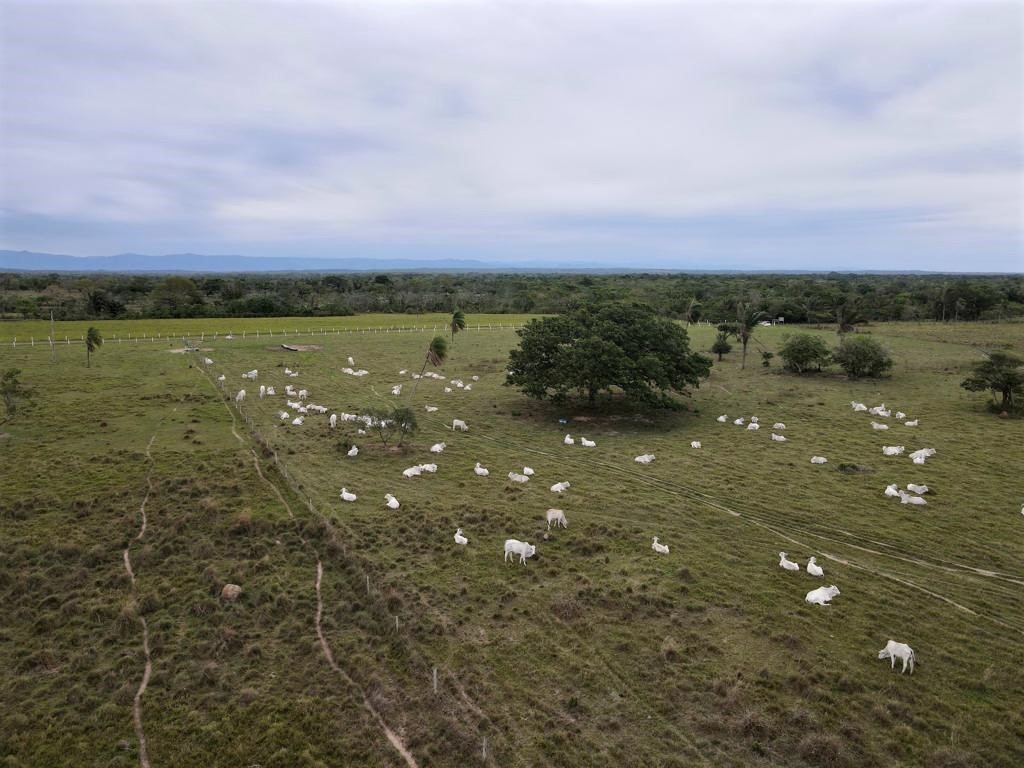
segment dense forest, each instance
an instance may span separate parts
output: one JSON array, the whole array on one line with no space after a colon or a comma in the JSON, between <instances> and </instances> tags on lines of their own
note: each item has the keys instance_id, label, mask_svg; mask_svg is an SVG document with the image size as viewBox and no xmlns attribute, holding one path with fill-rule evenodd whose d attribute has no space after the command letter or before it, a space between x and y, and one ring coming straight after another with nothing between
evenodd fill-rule
<instances>
[{"instance_id":1,"label":"dense forest","mask_svg":"<svg viewBox=\"0 0 1024 768\"><path fill-rule=\"evenodd\" d=\"M286 316L327 316L374 312L413 313L444 311L559 313L580 299L625 299L642 301L668 317L717 322L734 319L739 302L790 322L859 322L893 320L995 320L1024 316L1024 277L1011 275L991 276L822 274L793 275L751 274L418 274L253 274L188 276L31 273L0 273L0 319L49 318L51 311L55 319Z\"/></svg>"}]
</instances>

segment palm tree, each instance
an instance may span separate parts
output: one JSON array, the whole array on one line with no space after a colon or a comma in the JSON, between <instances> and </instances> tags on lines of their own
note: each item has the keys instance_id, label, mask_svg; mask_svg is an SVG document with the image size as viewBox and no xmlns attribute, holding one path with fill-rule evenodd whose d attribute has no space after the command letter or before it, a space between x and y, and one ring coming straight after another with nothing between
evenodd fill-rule
<instances>
[{"instance_id":1,"label":"palm tree","mask_svg":"<svg viewBox=\"0 0 1024 768\"><path fill-rule=\"evenodd\" d=\"M688 328L692 322L694 322L697 316L699 316L702 305L694 295L689 301L685 311L686 327Z\"/></svg>"},{"instance_id":2,"label":"palm tree","mask_svg":"<svg viewBox=\"0 0 1024 768\"><path fill-rule=\"evenodd\" d=\"M760 320L766 316L766 312L755 310L745 303L740 303L737 307L737 319L736 334L738 339L742 345L742 352L741 369L745 369L745 362L748 344Z\"/></svg>"},{"instance_id":3,"label":"palm tree","mask_svg":"<svg viewBox=\"0 0 1024 768\"><path fill-rule=\"evenodd\" d=\"M465 329L466 325L466 319L464 313L460 310L456 308L453 312L449 325L453 343L455 333Z\"/></svg>"},{"instance_id":4,"label":"palm tree","mask_svg":"<svg viewBox=\"0 0 1024 768\"><path fill-rule=\"evenodd\" d=\"M448 351L448 341L439 335L434 337L427 349L423 366L419 378L417 378L412 391L412 396L414 397L419 380L421 380L427 364L433 365L436 367L440 367L446 359Z\"/></svg>"},{"instance_id":5,"label":"palm tree","mask_svg":"<svg viewBox=\"0 0 1024 768\"><path fill-rule=\"evenodd\" d=\"M845 337L845 334L856 330L856 325L865 322L865 316L862 310L859 300L852 298L846 298L836 305L835 311L837 327L837 332L841 339Z\"/></svg>"},{"instance_id":6,"label":"palm tree","mask_svg":"<svg viewBox=\"0 0 1024 768\"><path fill-rule=\"evenodd\" d=\"M103 344L103 339L99 331L94 327L89 327L85 339L85 344L87 355L87 368L91 366L91 354L98 350Z\"/></svg>"}]
</instances>

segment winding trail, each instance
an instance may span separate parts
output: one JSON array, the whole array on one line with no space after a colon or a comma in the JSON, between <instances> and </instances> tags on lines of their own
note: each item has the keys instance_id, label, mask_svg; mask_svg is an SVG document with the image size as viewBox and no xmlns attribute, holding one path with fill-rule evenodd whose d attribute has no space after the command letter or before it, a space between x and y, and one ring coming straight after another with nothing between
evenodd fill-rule
<instances>
[{"instance_id":1,"label":"winding trail","mask_svg":"<svg viewBox=\"0 0 1024 768\"><path fill-rule=\"evenodd\" d=\"M152 768L148 756L147 742L143 726L141 700L147 688L152 670L152 664L149 645L148 626L145 617L140 616L139 620L142 626L143 648L145 659L144 672L138 688L133 698L132 711L133 725L139 746L139 759L141 768ZM140 528L134 539L138 541L143 540L147 527L146 505L153 490L152 476L153 468L153 459L151 450L163 419L161 419L146 446L145 455L148 466L146 477L147 490L139 509L140 521ZM134 594L136 588L136 577L130 557L130 546L123 549L123 562ZM172 415L178 410L176 405L169 414Z\"/></svg>"},{"instance_id":2,"label":"winding trail","mask_svg":"<svg viewBox=\"0 0 1024 768\"><path fill-rule=\"evenodd\" d=\"M323 604L321 590L321 584L323 571L322 562L318 558L317 563L315 585L317 604L315 619L316 632L324 655L329 666L351 687L358 691L362 699L364 706L378 723L388 740L399 753L409 768L419 768L418 764L401 739L386 723L380 714L372 705L362 690L335 661L332 651L322 629L322 622Z\"/></svg>"},{"instance_id":3,"label":"winding trail","mask_svg":"<svg viewBox=\"0 0 1024 768\"><path fill-rule=\"evenodd\" d=\"M143 647L146 659L143 677L134 697L132 709L133 713L133 722L139 745L139 757L141 768L150 768L147 749L147 743L142 722L141 699L147 688L152 669L149 647L148 626L144 617L140 617L143 631Z\"/></svg>"}]
</instances>

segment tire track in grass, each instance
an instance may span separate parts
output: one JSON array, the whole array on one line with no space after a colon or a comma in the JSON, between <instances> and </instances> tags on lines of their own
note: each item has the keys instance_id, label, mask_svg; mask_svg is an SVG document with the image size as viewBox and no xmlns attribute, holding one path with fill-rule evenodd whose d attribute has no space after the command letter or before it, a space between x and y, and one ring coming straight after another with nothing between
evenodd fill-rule
<instances>
[{"instance_id":1,"label":"tire track in grass","mask_svg":"<svg viewBox=\"0 0 1024 768\"><path fill-rule=\"evenodd\" d=\"M401 739L387 724L379 713L370 702L361 688L355 682L337 663L322 628L323 603L321 589L323 571L322 562L318 558L316 568L315 589L317 604L315 616L315 624L317 636L323 653L330 668L340 676L350 688L358 692L364 706L382 729L387 739L401 756L409 768L419 768L418 764Z\"/></svg>"},{"instance_id":2,"label":"tire track in grass","mask_svg":"<svg viewBox=\"0 0 1024 768\"><path fill-rule=\"evenodd\" d=\"M811 550L816 549L778 529L786 527L795 534L831 541L884 557L898 557L892 554L871 550L849 542L830 538L824 535L758 516L749 512L739 512L710 495L676 482L648 476L630 468L599 460L585 463L575 457L566 457L522 443L516 444L504 436L500 439L478 432L465 434L460 440L477 443L500 443L505 450L510 447L523 452L552 459L564 466L570 466L579 471L592 471L596 467L630 480L674 495L681 499L705 505L760 527L785 540ZM1003 628L1024 634L1024 629L963 605L951 597L926 588L904 578L862 563L821 552L822 556L920 591L970 615L987 620ZM915 558L899 557L914 565L945 570L954 573L958 571ZM622 522L634 522L628 518L606 513L600 516ZM967 572L987 577L990 572L968 567ZM431 423L446 429L444 423L434 419Z\"/></svg>"}]
</instances>

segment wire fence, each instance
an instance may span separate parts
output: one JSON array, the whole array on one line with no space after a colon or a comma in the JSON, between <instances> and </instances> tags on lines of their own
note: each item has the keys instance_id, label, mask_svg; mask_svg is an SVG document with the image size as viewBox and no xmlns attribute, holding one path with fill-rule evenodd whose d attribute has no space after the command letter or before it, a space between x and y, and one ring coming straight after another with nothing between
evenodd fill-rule
<instances>
[{"instance_id":1,"label":"wire fence","mask_svg":"<svg viewBox=\"0 0 1024 768\"><path fill-rule=\"evenodd\" d=\"M186 333L149 334L127 332L123 334L108 336L103 340L107 344L146 344L180 342L186 345L241 340L339 336L345 334L360 335L443 332L449 329L444 323L428 325L382 326L357 328L327 327L289 330L285 329L245 330L236 333L229 329L225 331L198 331ZM50 349L59 346L85 345L85 335L81 334L76 336L14 337L0 340L0 347ZM523 323L480 323L467 325L464 330L482 331L515 330L523 327Z\"/></svg>"}]
</instances>

